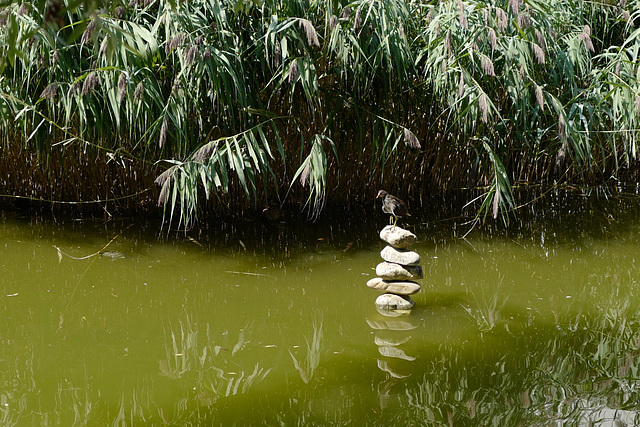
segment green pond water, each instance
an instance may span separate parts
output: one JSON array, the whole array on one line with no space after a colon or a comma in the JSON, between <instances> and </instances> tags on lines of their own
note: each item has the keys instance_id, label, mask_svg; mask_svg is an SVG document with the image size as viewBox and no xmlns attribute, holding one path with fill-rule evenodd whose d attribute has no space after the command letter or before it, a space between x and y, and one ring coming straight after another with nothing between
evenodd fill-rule
<instances>
[{"instance_id":1,"label":"green pond water","mask_svg":"<svg viewBox=\"0 0 640 427\"><path fill-rule=\"evenodd\" d=\"M393 317L377 312L374 302L379 293L366 287L384 246L377 233L387 220L382 214L320 223L272 224L257 220L212 224L202 232L160 234L159 223L38 218L8 212L0 213L0 425L270 425L637 425L640 421L640 218L640 205L633 198L622 202L584 197L567 204L562 199L542 213L531 213L504 231L473 230L450 221L415 221L411 228L421 240L413 249L420 253L425 274L411 314Z\"/></svg>"}]
</instances>

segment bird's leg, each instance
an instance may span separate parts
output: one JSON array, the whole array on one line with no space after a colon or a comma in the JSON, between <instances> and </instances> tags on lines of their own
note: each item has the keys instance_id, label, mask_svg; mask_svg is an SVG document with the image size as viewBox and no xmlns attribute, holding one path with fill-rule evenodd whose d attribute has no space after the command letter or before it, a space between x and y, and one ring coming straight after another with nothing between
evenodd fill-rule
<instances>
[{"instance_id":1,"label":"bird's leg","mask_svg":"<svg viewBox=\"0 0 640 427\"><path fill-rule=\"evenodd\" d=\"M395 228L397 223L397 217L394 217L393 226L393 228Z\"/></svg>"},{"instance_id":2,"label":"bird's leg","mask_svg":"<svg viewBox=\"0 0 640 427\"><path fill-rule=\"evenodd\" d=\"M389 224L392 224L393 222L394 217L392 215L390 216L390 220Z\"/></svg>"}]
</instances>

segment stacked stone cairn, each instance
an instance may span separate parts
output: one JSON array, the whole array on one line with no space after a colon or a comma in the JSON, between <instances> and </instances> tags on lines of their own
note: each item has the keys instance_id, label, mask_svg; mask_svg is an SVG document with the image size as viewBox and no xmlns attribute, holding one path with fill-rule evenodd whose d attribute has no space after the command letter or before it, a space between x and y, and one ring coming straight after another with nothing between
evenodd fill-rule
<instances>
[{"instance_id":1,"label":"stacked stone cairn","mask_svg":"<svg viewBox=\"0 0 640 427\"><path fill-rule=\"evenodd\" d=\"M408 249L412 245L418 241L416 235L407 230L397 226L387 225L380 233L380 238L389 245L380 252L383 262L376 266L376 277L367 282L368 287L384 292L375 302L378 309L389 310L410 310L415 304L410 296L420 291L421 287L415 280L422 279L423 275L419 254Z\"/></svg>"}]
</instances>

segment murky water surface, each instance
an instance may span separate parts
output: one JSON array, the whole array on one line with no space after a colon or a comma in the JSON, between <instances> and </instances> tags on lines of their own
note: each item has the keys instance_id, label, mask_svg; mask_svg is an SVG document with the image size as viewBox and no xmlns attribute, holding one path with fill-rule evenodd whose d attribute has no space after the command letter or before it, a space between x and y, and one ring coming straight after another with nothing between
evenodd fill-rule
<instances>
[{"instance_id":1,"label":"murky water surface","mask_svg":"<svg viewBox=\"0 0 640 427\"><path fill-rule=\"evenodd\" d=\"M638 204L627 203L622 207L582 200L575 207L513 225L508 232L493 234L475 230L461 239L468 228L447 222L427 222L411 227L421 240L413 249L420 253L425 274L421 292L413 296L417 306L407 315L391 317L379 313L373 305L378 292L366 287L384 246L377 235L387 218L299 225L271 224L260 221L213 225L207 233L159 237L159 224L112 221L41 220L4 212L0 225L0 425L10 425L390 425L560 425L564 423L610 425L615 419L631 425L640 422L640 310L640 225Z\"/></svg>"}]
</instances>

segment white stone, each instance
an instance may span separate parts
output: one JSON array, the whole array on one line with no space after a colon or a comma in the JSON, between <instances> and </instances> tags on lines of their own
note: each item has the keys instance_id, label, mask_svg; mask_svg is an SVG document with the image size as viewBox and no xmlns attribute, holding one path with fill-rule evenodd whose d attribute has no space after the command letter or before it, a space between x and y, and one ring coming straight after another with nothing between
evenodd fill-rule
<instances>
[{"instance_id":1,"label":"white stone","mask_svg":"<svg viewBox=\"0 0 640 427\"><path fill-rule=\"evenodd\" d=\"M396 249L391 246L387 246L381 251L380 255L384 261L405 265L414 265L420 263L420 256L417 252L401 249Z\"/></svg>"},{"instance_id":2,"label":"white stone","mask_svg":"<svg viewBox=\"0 0 640 427\"><path fill-rule=\"evenodd\" d=\"M377 307L388 310L408 310L412 308L415 304L413 300L408 296L386 293L381 295L376 299L375 303Z\"/></svg>"},{"instance_id":3,"label":"white stone","mask_svg":"<svg viewBox=\"0 0 640 427\"><path fill-rule=\"evenodd\" d=\"M386 280L418 280L423 278L423 273L421 265L407 265L405 266L401 264L386 262L379 263L376 267L376 275L381 277Z\"/></svg>"},{"instance_id":4,"label":"white stone","mask_svg":"<svg viewBox=\"0 0 640 427\"><path fill-rule=\"evenodd\" d=\"M387 243L392 246L398 249L403 249L408 247L417 242L417 236L413 233L405 229L392 225L388 225L382 229L380 233L380 238Z\"/></svg>"},{"instance_id":5,"label":"white stone","mask_svg":"<svg viewBox=\"0 0 640 427\"><path fill-rule=\"evenodd\" d=\"M418 283L410 281L388 281L383 279L379 277L375 277L367 282L367 286L371 288L376 289L380 291L391 293L399 295L411 295L416 293L420 291L421 287Z\"/></svg>"}]
</instances>

